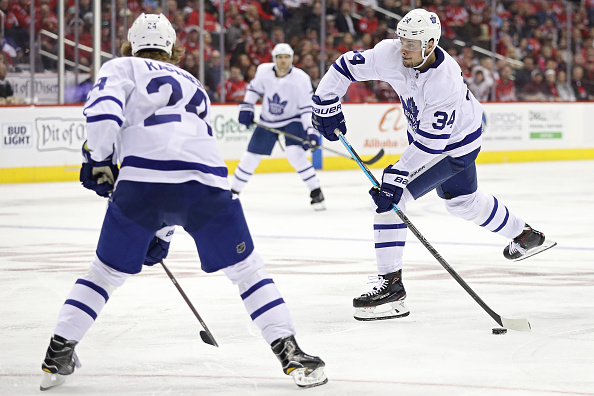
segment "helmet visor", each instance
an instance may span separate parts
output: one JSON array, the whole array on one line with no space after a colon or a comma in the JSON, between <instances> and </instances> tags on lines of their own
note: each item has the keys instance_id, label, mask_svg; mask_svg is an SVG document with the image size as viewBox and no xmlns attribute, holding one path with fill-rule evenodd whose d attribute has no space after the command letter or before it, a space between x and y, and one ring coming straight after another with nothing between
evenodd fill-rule
<instances>
[{"instance_id":1,"label":"helmet visor","mask_svg":"<svg viewBox=\"0 0 594 396\"><path fill-rule=\"evenodd\" d=\"M421 40L413 40L402 37L400 37L401 44L401 48L406 51L413 52L418 52L422 51L422 47Z\"/></svg>"}]
</instances>

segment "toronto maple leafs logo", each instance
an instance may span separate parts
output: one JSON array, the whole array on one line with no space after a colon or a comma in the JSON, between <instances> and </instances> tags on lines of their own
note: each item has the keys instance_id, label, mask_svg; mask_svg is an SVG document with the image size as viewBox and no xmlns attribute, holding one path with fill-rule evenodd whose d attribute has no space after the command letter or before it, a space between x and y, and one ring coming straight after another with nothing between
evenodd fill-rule
<instances>
[{"instance_id":1,"label":"toronto maple leafs logo","mask_svg":"<svg viewBox=\"0 0 594 396\"><path fill-rule=\"evenodd\" d=\"M435 24L437 21L437 19L435 15L432 15L430 18L431 22Z\"/></svg>"},{"instance_id":2,"label":"toronto maple leafs logo","mask_svg":"<svg viewBox=\"0 0 594 396\"><path fill-rule=\"evenodd\" d=\"M419 122L417 118L419 111L412 97L405 99L401 96L401 101L404 113L407 118L409 124L413 133L416 133L418 128Z\"/></svg>"},{"instance_id":3,"label":"toronto maple leafs logo","mask_svg":"<svg viewBox=\"0 0 594 396\"><path fill-rule=\"evenodd\" d=\"M284 111L285 106L287 105L287 101L282 101L282 103L279 95L275 93L272 98L268 98L269 110L269 112L273 115L282 115Z\"/></svg>"}]
</instances>

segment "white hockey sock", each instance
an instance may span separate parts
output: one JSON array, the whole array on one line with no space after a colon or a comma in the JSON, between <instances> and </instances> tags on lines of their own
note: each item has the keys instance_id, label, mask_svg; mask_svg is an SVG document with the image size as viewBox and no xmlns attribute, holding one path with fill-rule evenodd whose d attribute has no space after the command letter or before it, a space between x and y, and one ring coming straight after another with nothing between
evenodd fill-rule
<instances>
[{"instance_id":1,"label":"white hockey sock","mask_svg":"<svg viewBox=\"0 0 594 396\"><path fill-rule=\"evenodd\" d=\"M117 287L121 286L130 275L119 272L105 265L96 256L91 264L88 272L77 280L70 292L60 312L54 334L58 335L68 340L79 342L90 328L108 300L110 296Z\"/></svg>"},{"instance_id":2,"label":"white hockey sock","mask_svg":"<svg viewBox=\"0 0 594 396\"><path fill-rule=\"evenodd\" d=\"M377 261L378 274L382 275L397 271L403 267L402 259L407 233L407 229L405 225L394 211L374 215L374 235L376 259Z\"/></svg>"},{"instance_id":3,"label":"white hockey sock","mask_svg":"<svg viewBox=\"0 0 594 396\"><path fill-rule=\"evenodd\" d=\"M306 152L301 146L293 146L286 146L286 152L287 158L292 167L296 170L301 179L305 182L310 191L312 191L320 187L320 183L312 163L308 160Z\"/></svg>"},{"instance_id":4,"label":"white hockey sock","mask_svg":"<svg viewBox=\"0 0 594 396\"><path fill-rule=\"evenodd\" d=\"M263 269L263 260L254 252L245 260L233 266L223 269L224 272L233 283L238 285L240 294L248 313L254 322L260 329L265 340L270 344L279 338L296 334L294 326L288 309L278 289L271 278Z\"/></svg>"},{"instance_id":5,"label":"white hockey sock","mask_svg":"<svg viewBox=\"0 0 594 396\"><path fill-rule=\"evenodd\" d=\"M475 193L461 196L449 200L445 200L445 204L448 212L458 217L471 221L484 228L490 231L498 234L508 239L512 239L517 236L522 232L525 222L520 218L510 211L500 202L494 197L477 190Z\"/></svg>"},{"instance_id":6,"label":"white hockey sock","mask_svg":"<svg viewBox=\"0 0 594 396\"><path fill-rule=\"evenodd\" d=\"M241 192L255 171L261 161L262 155L249 152L245 151L234 173L234 176L231 181L231 187L234 191Z\"/></svg>"}]
</instances>

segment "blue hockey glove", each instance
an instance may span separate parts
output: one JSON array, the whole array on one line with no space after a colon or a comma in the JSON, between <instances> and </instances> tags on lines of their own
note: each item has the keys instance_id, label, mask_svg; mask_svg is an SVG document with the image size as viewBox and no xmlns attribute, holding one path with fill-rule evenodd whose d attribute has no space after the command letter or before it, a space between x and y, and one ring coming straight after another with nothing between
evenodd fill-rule
<instances>
[{"instance_id":1,"label":"blue hockey glove","mask_svg":"<svg viewBox=\"0 0 594 396\"><path fill-rule=\"evenodd\" d=\"M307 141L303 142L302 146L304 150L309 150L311 149L313 151L319 147L320 139L320 134L313 128L308 128L307 133L308 134Z\"/></svg>"},{"instance_id":2,"label":"blue hockey glove","mask_svg":"<svg viewBox=\"0 0 594 396\"><path fill-rule=\"evenodd\" d=\"M95 191L100 196L108 198L113 191L119 172L118 165L113 163L113 154L102 161L94 161L91 157L91 151L89 150L85 141L82 148L83 160L79 178L85 188Z\"/></svg>"},{"instance_id":3,"label":"blue hockey glove","mask_svg":"<svg viewBox=\"0 0 594 396\"><path fill-rule=\"evenodd\" d=\"M239 105L239 109L240 111L239 115L238 120L239 123L245 125L249 129L254 119L254 105L250 103L245 102L241 102Z\"/></svg>"},{"instance_id":4,"label":"blue hockey glove","mask_svg":"<svg viewBox=\"0 0 594 396\"><path fill-rule=\"evenodd\" d=\"M401 171L390 166L388 166L384 171L382 179L382 183L380 189L373 187L369 192L369 193L377 206L376 212L381 213L386 212L392 209L392 204L398 204L402 196L403 190L407 186L409 173L405 171Z\"/></svg>"},{"instance_id":5,"label":"blue hockey glove","mask_svg":"<svg viewBox=\"0 0 594 396\"><path fill-rule=\"evenodd\" d=\"M155 237L151 241L148 248L144 263L144 265L151 266L161 262L161 261L167 257L170 244L174 231L174 227L164 227L156 233Z\"/></svg>"},{"instance_id":6,"label":"blue hockey glove","mask_svg":"<svg viewBox=\"0 0 594 396\"><path fill-rule=\"evenodd\" d=\"M314 128L318 131L327 139L331 141L335 141L338 140L338 136L333 131L338 128L343 134L346 134L346 125L340 102L338 97L331 100L322 101L316 94L312 98L314 104L312 107L313 111L312 116L312 121Z\"/></svg>"}]
</instances>

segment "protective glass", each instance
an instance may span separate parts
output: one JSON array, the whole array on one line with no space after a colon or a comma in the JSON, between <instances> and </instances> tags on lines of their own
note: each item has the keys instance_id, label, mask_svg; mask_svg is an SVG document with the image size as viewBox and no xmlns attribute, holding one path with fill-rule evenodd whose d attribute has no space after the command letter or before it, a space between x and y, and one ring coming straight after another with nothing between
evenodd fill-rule
<instances>
[{"instance_id":1,"label":"protective glass","mask_svg":"<svg viewBox=\"0 0 594 396\"><path fill-rule=\"evenodd\" d=\"M400 36L400 40L402 45L402 49L403 49L410 52L420 52L422 49L421 41L419 40L413 40L401 37Z\"/></svg>"}]
</instances>

